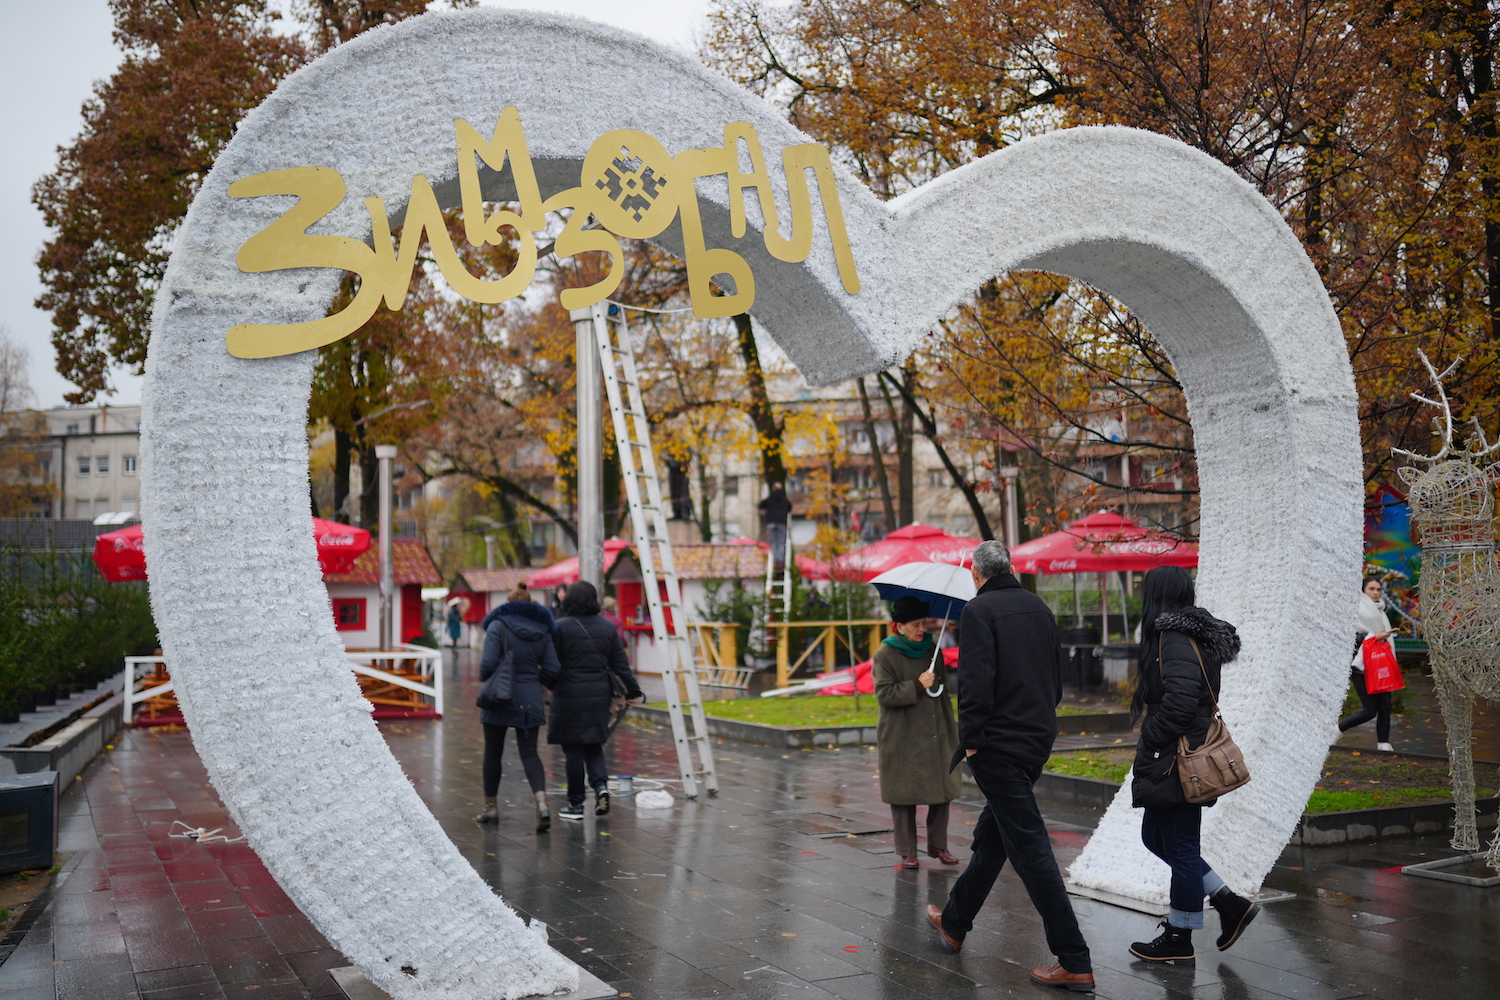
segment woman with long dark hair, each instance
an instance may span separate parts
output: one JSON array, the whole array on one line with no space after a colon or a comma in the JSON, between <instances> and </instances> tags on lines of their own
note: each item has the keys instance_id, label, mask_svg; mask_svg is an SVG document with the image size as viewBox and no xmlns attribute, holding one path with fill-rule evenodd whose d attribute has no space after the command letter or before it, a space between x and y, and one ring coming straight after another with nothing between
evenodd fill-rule
<instances>
[{"instance_id":1,"label":"woman with long dark hair","mask_svg":"<svg viewBox=\"0 0 1500 1000\"><path fill-rule=\"evenodd\" d=\"M563 747L568 784L568 804L558 814L564 819L582 819L586 794L585 777L595 792L596 815L606 815L610 808L607 768L602 745L609 739L612 694L611 672L621 679L631 702L642 697L618 631L602 614L596 590L589 582L581 581L569 585L561 607L564 617L557 622L556 639L559 667L553 676L542 675L552 692L552 712L548 725L548 742Z\"/></svg>"},{"instance_id":2,"label":"woman with long dark hair","mask_svg":"<svg viewBox=\"0 0 1500 1000\"><path fill-rule=\"evenodd\" d=\"M1195 960L1191 931L1202 928L1204 895L1220 915L1221 933L1216 943L1221 952L1231 946L1258 914L1258 905L1234 893L1201 857L1200 834L1203 805L1188 804L1181 787L1176 756L1180 738L1186 736L1191 749L1204 743L1216 704L1222 666L1236 658L1241 644L1235 628L1196 606L1194 584L1184 569L1159 566L1145 575L1138 675L1132 705L1133 721L1143 720L1132 776L1133 805L1144 808L1141 837L1147 848L1171 867L1170 908L1161 933L1154 941L1132 943L1131 954L1148 961L1190 964Z\"/></svg>"}]
</instances>

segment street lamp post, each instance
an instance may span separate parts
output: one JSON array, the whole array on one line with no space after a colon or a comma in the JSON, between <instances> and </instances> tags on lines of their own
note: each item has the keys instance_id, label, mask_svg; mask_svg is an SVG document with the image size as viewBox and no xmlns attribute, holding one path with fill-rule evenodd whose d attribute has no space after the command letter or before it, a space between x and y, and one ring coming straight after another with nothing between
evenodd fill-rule
<instances>
[{"instance_id":1,"label":"street lamp post","mask_svg":"<svg viewBox=\"0 0 1500 1000\"><path fill-rule=\"evenodd\" d=\"M576 344L577 470L577 521L580 580L589 582L602 592L603 582L603 521L602 498L603 472L602 461L603 443L601 394L602 376L594 326L595 308L571 310L570 317L575 325Z\"/></svg>"},{"instance_id":2,"label":"street lamp post","mask_svg":"<svg viewBox=\"0 0 1500 1000\"><path fill-rule=\"evenodd\" d=\"M379 597L379 633L380 649L392 650L395 644L393 549L393 476L392 463L397 453L397 447L388 445L377 445L374 452L378 461L380 590Z\"/></svg>"}]
</instances>

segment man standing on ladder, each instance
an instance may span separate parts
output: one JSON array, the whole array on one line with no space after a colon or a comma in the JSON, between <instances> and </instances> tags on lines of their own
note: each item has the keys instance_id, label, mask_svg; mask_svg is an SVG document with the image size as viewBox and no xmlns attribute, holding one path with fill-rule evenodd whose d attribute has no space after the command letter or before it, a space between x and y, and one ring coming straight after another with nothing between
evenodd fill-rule
<instances>
[{"instance_id":1,"label":"man standing on ladder","mask_svg":"<svg viewBox=\"0 0 1500 1000\"><path fill-rule=\"evenodd\" d=\"M792 508L792 504L785 492L783 484L776 482L771 484L769 495L758 504L766 530L775 572L779 573L783 571L785 560L788 518Z\"/></svg>"}]
</instances>

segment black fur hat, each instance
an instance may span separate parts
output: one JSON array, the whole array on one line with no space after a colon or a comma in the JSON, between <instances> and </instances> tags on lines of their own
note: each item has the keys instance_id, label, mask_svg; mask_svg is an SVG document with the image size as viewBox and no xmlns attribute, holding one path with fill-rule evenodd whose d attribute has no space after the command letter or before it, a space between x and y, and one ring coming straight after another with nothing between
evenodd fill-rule
<instances>
[{"instance_id":1,"label":"black fur hat","mask_svg":"<svg viewBox=\"0 0 1500 1000\"><path fill-rule=\"evenodd\" d=\"M909 595L900 598L893 604L891 618L893 622L900 624L929 617L930 613L929 604Z\"/></svg>"}]
</instances>

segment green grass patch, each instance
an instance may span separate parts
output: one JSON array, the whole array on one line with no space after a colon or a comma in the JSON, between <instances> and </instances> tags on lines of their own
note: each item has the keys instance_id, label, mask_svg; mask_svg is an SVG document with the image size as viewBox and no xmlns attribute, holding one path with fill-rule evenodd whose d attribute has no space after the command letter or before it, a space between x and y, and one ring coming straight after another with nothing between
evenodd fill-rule
<instances>
[{"instance_id":1,"label":"green grass patch","mask_svg":"<svg viewBox=\"0 0 1500 1000\"><path fill-rule=\"evenodd\" d=\"M1053 755L1045 766L1045 770L1072 776L1088 778L1122 784L1130 772L1135 748L1131 746L1118 749L1074 751Z\"/></svg>"},{"instance_id":2,"label":"green grass patch","mask_svg":"<svg viewBox=\"0 0 1500 1000\"><path fill-rule=\"evenodd\" d=\"M1319 779L1305 809L1308 814L1399 806L1451 799L1446 762L1341 748L1330 751ZM1054 754L1046 764L1046 771L1119 783L1128 781L1135 751L1133 745L1090 750L1066 751Z\"/></svg>"},{"instance_id":3,"label":"green grass patch","mask_svg":"<svg viewBox=\"0 0 1500 1000\"><path fill-rule=\"evenodd\" d=\"M855 711L855 697L851 696L813 696L733 699L705 702L705 714L717 718L793 728L844 726L874 726L878 720L878 705L873 695L861 695L859 711ZM648 707L666 709L666 703L651 703Z\"/></svg>"},{"instance_id":4,"label":"green grass patch","mask_svg":"<svg viewBox=\"0 0 1500 1000\"><path fill-rule=\"evenodd\" d=\"M1447 786L1432 786L1434 787L1398 788L1376 791L1336 791L1314 790L1304 812L1311 814L1363 809L1390 807L1432 801L1447 801L1451 799L1451 789Z\"/></svg>"},{"instance_id":5,"label":"green grass patch","mask_svg":"<svg viewBox=\"0 0 1500 1000\"><path fill-rule=\"evenodd\" d=\"M819 695L770 698L753 698L705 701L705 713L712 717L794 728L829 726L874 726L878 721L878 705L873 695L861 695L859 711L854 708L854 696L830 696ZM1057 714L1071 716L1100 714L1097 710L1062 705ZM650 703L651 708L666 709L666 703Z\"/></svg>"}]
</instances>

